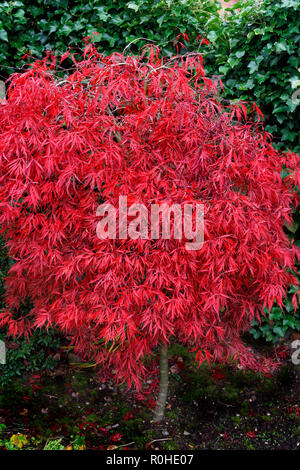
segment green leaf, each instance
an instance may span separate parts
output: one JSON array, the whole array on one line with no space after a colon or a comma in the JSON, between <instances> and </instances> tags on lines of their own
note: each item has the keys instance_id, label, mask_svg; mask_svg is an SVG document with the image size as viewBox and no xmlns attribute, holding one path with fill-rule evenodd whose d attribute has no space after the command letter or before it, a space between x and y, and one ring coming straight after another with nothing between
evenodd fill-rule
<instances>
[{"instance_id":1,"label":"green leaf","mask_svg":"<svg viewBox=\"0 0 300 470\"><path fill-rule=\"evenodd\" d=\"M220 73L225 75L230 69L230 66L226 65L223 65L219 67L219 71Z\"/></svg>"},{"instance_id":2,"label":"green leaf","mask_svg":"<svg viewBox=\"0 0 300 470\"><path fill-rule=\"evenodd\" d=\"M102 21L107 21L107 19L109 19L111 15L109 15L107 11L105 6L101 6L96 8L96 14L98 18Z\"/></svg>"},{"instance_id":3,"label":"green leaf","mask_svg":"<svg viewBox=\"0 0 300 470\"><path fill-rule=\"evenodd\" d=\"M278 42L274 44L276 52L278 53L283 52L287 50L287 44L284 42Z\"/></svg>"},{"instance_id":4,"label":"green leaf","mask_svg":"<svg viewBox=\"0 0 300 470\"><path fill-rule=\"evenodd\" d=\"M164 20L165 16L166 15L163 15L157 19L157 23L159 24L160 28Z\"/></svg>"},{"instance_id":5,"label":"green leaf","mask_svg":"<svg viewBox=\"0 0 300 470\"><path fill-rule=\"evenodd\" d=\"M214 31L210 31L207 35L207 39L213 43L216 41L217 37L217 33L213 30Z\"/></svg>"},{"instance_id":6,"label":"green leaf","mask_svg":"<svg viewBox=\"0 0 300 470\"><path fill-rule=\"evenodd\" d=\"M239 62L239 60L233 57L229 57L228 62L231 67L235 67Z\"/></svg>"},{"instance_id":7,"label":"green leaf","mask_svg":"<svg viewBox=\"0 0 300 470\"><path fill-rule=\"evenodd\" d=\"M252 328L250 331L250 332L254 338L255 339L256 339L260 338L262 334L261 333L258 329Z\"/></svg>"},{"instance_id":8,"label":"green leaf","mask_svg":"<svg viewBox=\"0 0 300 470\"><path fill-rule=\"evenodd\" d=\"M20 19L24 18L25 12L23 9L20 9L15 12L13 14L14 17Z\"/></svg>"},{"instance_id":9,"label":"green leaf","mask_svg":"<svg viewBox=\"0 0 300 470\"><path fill-rule=\"evenodd\" d=\"M279 337L283 337L284 336L286 332L288 327L286 326L281 326L283 327L277 326L276 325L273 329L274 333L276 333Z\"/></svg>"},{"instance_id":10,"label":"green leaf","mask_svg":"<svg viewBox=\"0 0 300 470\"><path fill-rule=\"evenodd\" d=\"M73 25L64 24L63 26L59 28L59 32L64 34L69 35L73 30Z\"/></svg>"},{"instance_id":11,"label":"green leaf","mask_svg":"<svg viewBox=\"0 0 300 470\"><path fill-rule=\"evenodd\" d=\"M300 77L295 76L295 77L290 78L291 85L293 90L299 88L300 86Z\"/></svg>"},{"instance_id":12,"label":"green leaf","mask_svg":"<svg viewBox=\"0 0 300 470\"><path fill-rule=\"evenodd\" d=\"M258 65L255 61L251 61L248 65L248 66L250 73L251 74L252 74L258 70Z\"/></svg>"},{"instance_id":13,"label":"green leaf","mask_svg":"<svg viewBox=\"0 0 300 470\"><path fill-rule=\"evenodd\" d=\"M129 2L127 5L127 6L129 9L133 9L136 13L138 11L140 6L134 2Z\"/></svg>"},{"instance_id":14,"label":"green leaf","mask_svg":"<svg viewBox=\"0 0 300 470\"><path fill-rule=\"evenodd\" d=\"M0 40L7 41L8 41L8 37L7 33L4 29L0 29Z\"/></svg>"}]
</instances>

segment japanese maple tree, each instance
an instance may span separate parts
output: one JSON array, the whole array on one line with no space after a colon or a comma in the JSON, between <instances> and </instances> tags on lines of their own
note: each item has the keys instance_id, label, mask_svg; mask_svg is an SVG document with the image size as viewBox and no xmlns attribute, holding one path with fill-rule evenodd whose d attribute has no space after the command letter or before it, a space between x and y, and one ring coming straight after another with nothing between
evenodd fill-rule
<instances>
[{"instance_id":1,"label":"japanese maple tree","mask_svg":"<svg viewBox=\"0 0 300 470\"><path fill-rule=\"evenodd\" d=\"M87 41L82 59L72 56L74 66L62 76L61 67L50 53L43 59L32 63L25 72L11 76L6 100L0 107L0 222L13 263L6 279L6 309L0 312L0 326L7 325L10 335L30 334L33 329L45 326L56 326L72 337L75 351L85 359L116 371L116 379L140 388L145 371L144 359L161 348L161 387L156 419L162 419L167 389L167 346L174 341L181 342L194 352L197 362L233 363L258 371L267 371L272 364L245 345L240 337L251 328L252 319L260 320L266 306L270 308L274 302L281 306L289 285L297 285L295 262L300 253L283 230L284 224L291 224L293 209L299 203L295 187L300 184L299 156L291 152L279 153L273 148L271 136L263 130L261 111L255 105L223 103L218 91L222 83L205 75L201 54L162 58L156 46L146 46L138 57L115 53L106 57ZM205 209L204 246L196 251L187 251L184 239L99 239L95 233L99 217L95 214L100 203L108 202L117 208L119 195L128 196L128 201L146 204L201 203ZM28 298L33 306L28 316L20 315L20 304ZM296 309L298 299L296 293L293 300ZM284 166L286 177L281 177Z\"/></svg>"}]
</instances>

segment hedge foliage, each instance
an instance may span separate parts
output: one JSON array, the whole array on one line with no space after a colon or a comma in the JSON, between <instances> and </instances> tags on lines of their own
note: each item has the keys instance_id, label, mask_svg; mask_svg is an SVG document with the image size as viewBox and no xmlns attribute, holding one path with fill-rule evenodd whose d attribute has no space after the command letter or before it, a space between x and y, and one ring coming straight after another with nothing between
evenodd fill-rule
<instances>
[{"instance_id":1,"label":"hedge foliage","mask_svg":"<svg viewBox=\"0 0 300 470\"><path fill-rule=\"evenodd\" d=\"M293 287L289 290L288 295L284 301L284 311L277 305L273 306L271 313L268 308L265 308L265 312L267 317L262 320L261 324L256 320L252 322L252 326L251 333L255 339L262 338L269 342L276 343L279 339L284 337L289 330L300 331L300 312L299 308L295 313L292 303L292 296L297 291L297 287Z\"/></svg>"},{"instance_id":2,"label":"hedge foliage","mask_svg":"<svg viewBox=\"0 0 300 470\"><path fill-rule=\"evenodd\" d=\"M74 44L82 45L81 39L97 31L100 35L93 37L100 49L108 53L118 50L122 50L131 42L141 37L145 39L137 41L132 45L131 50L135 52L148 40L153 40L159 43L164 43L163 49L165 53L174 53L174 48L172 42L177 35L187 31L195 39L199 33L205 34L207 21L213 18L219 19L218 12L219 4L214 0L148 0L134 0L130 1L118 0L99 1L67 0L38 0L34 2L30 0L6 1L0 4L0 45L0 65L8 67L11 72L20 62L20 58L29 49L34 56L40 57L42 51L52 48L57 51L64 51L69 45Z\"/></svg>"},{"instance_id":3,"label":"hedge foliage","mask_svg":"<svg viewBox=\"0 0 300 470\"><path fill-rule=\"evenodd\" d=\"M216 74L221 75L225 85L226 97L233 99L239 98L248 101L255 101L265 114L266 130L274 135L275 139L274 143L280 148L291 148L295 151L300 151L300 134L299 130L300 114L300 0L240 0L232 10L231 14L227 14L221 27L207 32L207 36L212 42L213 48L209 58L210 71Z\"/></svg>"},{"instance_id":4,"label":"hedge foliage","mask_svg":"<svg viewBox=\"0 0 300 470\"><path fill-rule=\"evenodd\" d=\"M16 340L8 340L5 330L0 330L0 340L4 341L6 345L6 364L4 365L0 364L0 387L7 385L12 382L15 378L27 373L38 372L45 370L53 370L58 361L56 360L55 355L60 345L60 338L55 329L45 330L47 329L35 330L29 341L24 336Z\"/></svg>"}]
</instances>

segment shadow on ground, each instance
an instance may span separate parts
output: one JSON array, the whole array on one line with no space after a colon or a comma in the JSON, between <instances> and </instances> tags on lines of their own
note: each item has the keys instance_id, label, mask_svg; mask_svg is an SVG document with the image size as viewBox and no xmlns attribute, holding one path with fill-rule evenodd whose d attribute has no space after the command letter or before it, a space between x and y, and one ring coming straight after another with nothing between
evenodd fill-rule
<instances>
[{"instance_id":1,"label":"shadow on ground","mask_svg":"<svg viewBox=\"0 0 300 470\"><path fill-rule=\"evenodd\" d=\"M283 347L275 349L284 357L280 369L272 376L257 375L248 371L234 370L227 367L195 367L191 356L180 345L174 345L170 352L170 386L165 423L158 425L151 422L156 397L158 380L158 367L156 363L150 364L150 371L141 393L129 391L123 386L115 386L112 376L98 375L92 370L69 365L63 353L59 366L52 372L46 372L21 377L0 391L0 448L39 449L130 449L171 449L300 449L300 388L299 371L291 362L288 352L282 355Z\"/></svg>"}]
</instances>

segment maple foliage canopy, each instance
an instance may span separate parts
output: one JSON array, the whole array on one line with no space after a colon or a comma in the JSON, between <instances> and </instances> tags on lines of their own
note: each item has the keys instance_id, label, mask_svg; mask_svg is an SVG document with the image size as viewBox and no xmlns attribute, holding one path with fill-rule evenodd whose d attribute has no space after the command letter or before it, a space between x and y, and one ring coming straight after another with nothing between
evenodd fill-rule
<instances>
[{"instance_id":1,"label":"maple foliage canopy","mask_svg":"<svg viewBox=\"0 0 300 470\"><path fill-rule=\"evenodd\" d=\"M82 357L116 370L117 378L139 387L144 370L143 358L154 352L159 342L180 341L196 352L196 361L237 362L244 368L264 371L268 364L244 345L241 335L250 329L252 319L260 319L266 306L271 307L275 300L280 307L289 285L296 285L295 260L300 252L289 240L283 229L283 224L292 224L292 209L299 203L294 187L300 183L299 156L291 152L279 154L272 146L270 135L263 130L261 111L253 104L252 119L248 120L246 103L223 104L218 92L220 81L206 77L200 53L162 59L156 46L146 46L138 57L115 53L105 58L87 41L83 59L77 61L73 55L74 68L62 77L57 74L57 59L50 54L32 64L27 71L12 76L6 101L0 105L0 222L13 263L6 279L6 308L0 314L0 326L7 325L10 335L29 334L35 327L55 326L72 336L75 349ZM119 195L126 195L129 201L143 204L201 202L205 209L204 246L198 251L186 251L185 240L143 239L99 239L96 234L98 204L108 202L117 207ZM20 315L19 308L24 299L29 299L33 306L28 315ZM283 164L289 176L281 178Z\"/></svg>"}]
</instances>

